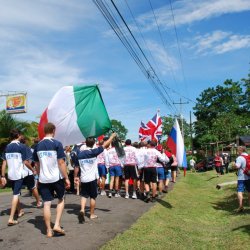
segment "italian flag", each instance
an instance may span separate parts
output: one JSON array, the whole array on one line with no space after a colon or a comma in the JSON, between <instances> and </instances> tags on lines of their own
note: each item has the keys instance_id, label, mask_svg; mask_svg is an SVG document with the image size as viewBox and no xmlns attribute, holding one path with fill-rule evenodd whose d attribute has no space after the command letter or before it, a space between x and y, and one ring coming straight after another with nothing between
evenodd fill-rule
<instances>
[{"instance_id":1,"label":"italian flag","mask_svg":"<svg viewBox=\"0 0 250 250\"><path fill-rule=\"evenodd\" d=\"M66 86L61 88L54 96L40 118L40 122L38 128L38 133L41 140L44 136L43 128L46 123L51 122L56 126L55 139L59 140L63 145L63 146L76 144L82 141L87 137L92 136L97 137L106 133L111 127L111 123L108 115L99 89L97 85L91 85L89 86Z\"/></svg>"}]
</instances>

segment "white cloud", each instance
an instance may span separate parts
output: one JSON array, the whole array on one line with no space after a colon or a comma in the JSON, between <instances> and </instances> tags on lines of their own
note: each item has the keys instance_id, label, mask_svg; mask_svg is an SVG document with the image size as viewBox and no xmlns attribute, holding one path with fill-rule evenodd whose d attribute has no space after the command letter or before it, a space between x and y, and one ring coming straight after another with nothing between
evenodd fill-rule
<instances>
[{"instance_id":1,"label":"white cloud","mask_svg":"<svg viewBox=\"0 0 250 250\"><path fill-rule=\"evenodd\" d=\"M169 74L169 71L175 71L179 69L179 66L177 61L176 58L170 55L169 54L164 47L161 46L155 42L151 40L146 40L147 46L151 53L154 57L157 63L157 65L161 72L160 73L164 75Z\"/></svg>"},{"instance_id":2,"label":"white cloud","mask_svg":"<svg viewBox=\"0 0 250 250\"><path fill-rule=\"evenodd\" d=\"M177 1L173 3L173 10L175 21L176 26L184 25L203 20L208 19L230 13L235 13L250 10L250 0L212 0L208 1L198 0L193 1ZM169 5L165 5L165 6L154 10L156 17L158 23L156 24L154 16L152 11L146 13L139 16L137 19L141 26L144 31L149 31L155 29L157 29L157 25L158 24L162 30L174 27L173 26L173 20L171 10Z\"/></svg>"},{"instance_id":3,"label":"white cloud","mask_svg":"<svg viewBox=\"0 0 250 250\"><path fill-rule=\"evenodd\" d=\"M1 6L0 25L5 26L24 27L32 29L41 28L55 30L65 30L70 28L74 25L81 20L81 22L84 20L93 18L91 8L94 6L79 0L72 1L62 0L61 1L55 0L21 0L23 1L15 0L6 1L2 0L0 2Z\"/></svg>"},{"instance_id":4,"label":"white cloud","mask_svg":"<svg viewBox=\"0 0 250 250\"><path fill-rule=\"evenodd\" d=\"M217 30L211 33L208 33L202 36L200 35L195 37L193 41L189 43L189 46L186 42L185 46L187 47L187 46L195 51L195 54L201 55L216 54L220 54L239 49L247 48L250 47L250 35L241 35L233 34L230 32L226 32Z\"/></svg>"},{"instance_id":5,"label":"white cloud","mask_svg":"<svg viewBox=\"0 0 250 250\"><path fill-rule=\"evenodd\" d=\"M250 46L250 35L245 35L247 36L241 35L232 35L229 39L229 40L223 43L218 45L214 48L214 52L220 54L235 50L245 48L249 48Z\"/></svg>"}]
</instances>

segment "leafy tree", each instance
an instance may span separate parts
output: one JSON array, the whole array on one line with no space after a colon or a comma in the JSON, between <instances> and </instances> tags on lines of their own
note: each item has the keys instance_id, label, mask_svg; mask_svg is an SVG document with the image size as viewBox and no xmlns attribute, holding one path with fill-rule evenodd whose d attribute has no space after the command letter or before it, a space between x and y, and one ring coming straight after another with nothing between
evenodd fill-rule
<instances>
[{"instance_id":1,"label":"leafy tree","mask_svg":"<svg viewBox=\"0 0 250 250\"><path fill-rule=\"evenodd\" d=\"M112 128L110 129L113 130L108 133L109 136L112 132L112 131L116 132L118 136L121 140L125 140L126 138L126 137L128 130L124 127L126 126L122 125L121 121L120 121L113 119L111 121Z\"/></svg>"},{"instance_id":2,"label":"leafy tree","mask_svg":"<svg viewBox=\"0 0 250 250\"><path fill-rule=\"evenodd\" d=\"M214 88L209 88L203 91L197 99L197 103L194 109L196 118L195 127L196 141L199 145L221 141L232 141L235 139L236 135L248 133L248 125L250 124L249 107L250 80L249 79L244 79L240 82L234 82L231 80L226 80L221 87L220 84Z\"/></svg>"}]
</instances>

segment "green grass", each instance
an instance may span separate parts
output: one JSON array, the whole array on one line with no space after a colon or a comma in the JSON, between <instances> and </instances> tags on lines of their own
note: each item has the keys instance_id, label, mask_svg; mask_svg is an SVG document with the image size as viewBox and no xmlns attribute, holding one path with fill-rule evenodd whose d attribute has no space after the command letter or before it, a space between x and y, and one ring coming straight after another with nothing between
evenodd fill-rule
<instances>
[{"instance_id":1,"label":"green grass","mask_svg":"<svg viewBox=\"0 0 250 250\"><path fill-rule=\"evenodd\" d=\"M9 192L13 191L12 190L11 188L3 188L5 189L0 188L0 193Z\"/></svg>"},{"instance_id":2,"label":"green grass","mask_svg":"<svg viewBox=\"0 0 250 250\"><path fill-rule=\"evenodd\" d=\"M236 180L236 175L232 173L217 178L214 171L210 171L205 173L187 173L187 177L179 179L174 188L167 196L149 211L142 216L130 229L121 234L119 234L112 240L102 247L102 249L194 249L245 249L249 246L250 232L250 209L247 205L247 198L245 195L245 205L247 208L244 213L238 214L234 211L238 206L235 186L227 186L220 190L215 188L218 183Z\"/></svg>"}]
</instances>

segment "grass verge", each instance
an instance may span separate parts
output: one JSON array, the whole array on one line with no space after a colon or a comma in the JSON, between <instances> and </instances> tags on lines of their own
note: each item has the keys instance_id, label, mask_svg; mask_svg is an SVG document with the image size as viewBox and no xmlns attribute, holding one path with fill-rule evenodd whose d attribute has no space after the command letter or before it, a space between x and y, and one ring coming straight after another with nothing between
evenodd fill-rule
<instances>
[{"instance_id":1,"label":"grass verge","mask_svg":"<svg viewBox=\"0 0 250 250\"><path fill-rule=\"evenodd\" d=\"M186 177L182 177L175 185L174 189L161 200L152 209L146 213L128 230L121 234L119 234L112 240L103 246L101 250L112 249L194 249L244 249L249 246L250 232L250 209L247 203L247 196L245 196L245 202L246 210L242 213L238 214L234 211L238 206L235 186L226 186L219 190L216 189L216 185L224 182L236 180L236 177L234 173L227 174L218 178L213 171L202 173L188 173Z\"/></svg>"}]
</instances>

